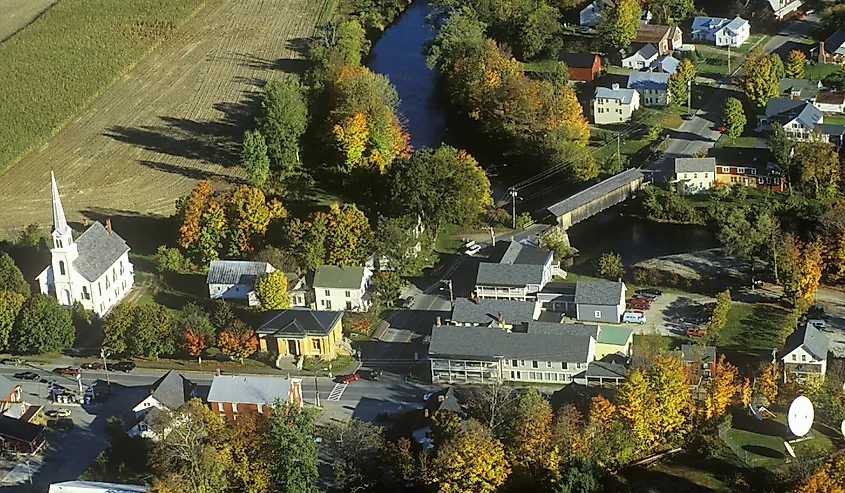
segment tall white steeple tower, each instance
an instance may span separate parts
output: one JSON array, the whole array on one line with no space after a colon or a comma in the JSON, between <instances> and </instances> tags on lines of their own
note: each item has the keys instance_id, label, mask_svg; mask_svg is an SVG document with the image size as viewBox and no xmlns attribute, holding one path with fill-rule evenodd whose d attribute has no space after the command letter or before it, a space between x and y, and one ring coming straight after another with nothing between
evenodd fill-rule
<instances>
[{"instance_id":1,"label":"tall white steeple tower","mask_svg":"<svg viewBox=\"0 0 845 493\"><path fill-rule=\"evenodd\" d=\"M73 241L72 230L67 224L54 173L51 172L53 226L51 233L53 242L51 252L51 261L53 269L53 283L60 303L64 305L71 305L76 298L72 265L79 256L76 243Z\"/></svg>"},{"instance_id":2,"label":"tall white steeple tower","mask_svg":"<svg viewBox=\"0 0 845 493\"><path fill-rule=\"evenodd\" d=\"M53 245L54 249L64 249L69 247L73 242L72 233L70 228L67 223L61 201L54 173L51 171L52 201L53 227L52 230Z\"/></svg>"}]
</instances>

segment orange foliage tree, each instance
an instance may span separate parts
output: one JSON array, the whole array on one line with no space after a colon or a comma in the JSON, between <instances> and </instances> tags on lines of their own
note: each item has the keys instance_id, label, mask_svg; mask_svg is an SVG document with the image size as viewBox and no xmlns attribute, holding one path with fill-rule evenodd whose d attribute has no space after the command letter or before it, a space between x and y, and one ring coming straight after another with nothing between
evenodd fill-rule
<instances>
[{"instance_id":1,"label":"orange foliage tree","mask_svg":"<svg viewBox=\"0 0 845 493\"><path fill-rule=\"evenodd\" d=\"M845 452L840 452L822 465L817 467L811 475L799 482L795 489L791 493L845 493Z\"/></svg>"},{"instance_id":2,"label":"orange foliage tree","mask_svg":"<svg viewBox=\"0 0 845 493\"><path fill-rule=\"evenodd\" d=\"M704 418L707 419L723 415L727 410L736 394L742 390L739 381L739 373L737 368L733 365L726 361L725 355L722 354L717 364L716 373L711 381L705 398L704 409Z\"/></svg>"},{"instance_id":3,"label":"orange foliage tree","mask_svg":"<svg viewBox=\"0 0 845 493\"><path fill-rule=\"evenodd\" d=\"M776 366L768 362L762 371L758 383L760 392L770 404L775 403L778 395L778 383L779 379L778 370Z\"/></svg>"},{"instance_id":4,"label":"orange foliage tree","mask_svg":"<svg viewBox=\"0 0 845 493\"><path fill-rule=\"evenodd\" d=\"M195 332L192 328L187 327L183 335L183 341L179 348L195 357L199 357L208 346L205 335Z\"/></svg>"},{"instance_id":5,"label":"orange foliage tree","mask_svg":"<svg viewBox=\"0 0 845 493\"><path fill-rule=\"evenodd\" d=\"M237 359L243 364L243 360L257 351L259 343L254 331L240 321L236 321L218 334L217 345L222 353Z\"/></svg>"}]
</instances>

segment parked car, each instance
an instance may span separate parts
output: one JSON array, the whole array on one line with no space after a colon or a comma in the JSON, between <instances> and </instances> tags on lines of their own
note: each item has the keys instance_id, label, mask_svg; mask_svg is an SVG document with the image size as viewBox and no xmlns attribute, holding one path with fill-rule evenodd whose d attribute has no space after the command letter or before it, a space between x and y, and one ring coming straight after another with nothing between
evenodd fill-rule
<instances>
[{"instance_id":1,"label":"parked car","mask_svg":"<svg viewBox=\"0 0 845 493\"><path fill-rule=\"evenodd\" d=\"M66 366L68 367L55 368L52 373L56 373L64 375L75 375L79 370L79 368L75 368L72 366Z\"/></svg>"},{"instance_id":2,"label":"parked car","mask_svg":"<svg viewBox=\"0 0 845 493\"><path fill-rule=\"evenodd\" d=\"M414 296L410 296L402 300L401 305L402 308L411 308L415 300Z\"/></svg>"},{"instance_id":3,"label":"parked car","mask_svg":"<svg viewBox=\"0 0 845 493\"><path fill-rule=\"evenodd\" d=\"M655 298L663 294L661 290L654 288L647 288L641 289L636 290L636 294L647 297L651 298Z\"/></svg>"},{"instance_id":4,"label":"parked car","mask_svg":"<svg viewBox=\"0 0 845 493\"><path fill-rule=\"evenodd\" d=\"M826 328L826 324L825 320L821 319L809 319L808 322L811 325L820 330L825 330Z\"/></svg>"},{"instance_id":5,"label":"parked car","mask_svg":"<svg viewBox=\"0 0 845 493\"><path fill-rule=\"evenodd\" d=\"M650 309L650 305L645 303L629 302L626 307L630 309L644 311L646 311Z\"/></svg>"},{"instance_id":6,"label":"parked car","mask_svg":"<svg viewBox=\"0 0 845 493\"><path fill-rule=\"evenodd\" d=\"M20 372L13 375L15 379L28 380L38 380L40 376L36 373L29 371L25 372Z\"/></svg>"},{"instance_id":7,"label":"parked car","mask_svg":"<svg viewBox=\"0 0 845 493\"><path fill-rule=\"evenodd\" d=\"M378 381L380 376L381 376L382 372L381 370L371 370L369 373L369 380L376 381Z\"/></svg>"},{"instance_id":8,"label":"parked car","mask_svg":"<svg viewBox=\"0 0 845 493\"><path fill-rule=\"evenodd\" d=\"M46 416L53 418L65 418L71 416L71 410L64 408L58 409L53 409L46 412Z\"/></svg>"},{"instance_id":9,"label":"parked car","mask_svg":"<svg viewBox=\"0 0 845 493\"><path fill-rule=\"evenodd\" d=\"M651 303L652 303L652 299L643 297L635 297L628 301L629 304L633 304L646 305L650 307Z\"/></svg>"},{"instance_id":10,"label":"parked car","mask_svg":"<svg viewBox=\"0 0 845 493\"><path fill-rule=\"evenodd\" d=\"M345 383L347 384L351 383L360 379L360 375L356 372L356 373L351 374L341 379L341 383Z\"/></svg>"},{"instance_id":11,"label":"parked car","mask_svg":"<svg viewBox=\"0 0 845 493\"><path fill-rule=\"evenodd\" d=\"M465 254L470 256L474 255L479 252L482 248L482 246L478 244L476 244L470 247L469 247L465 250Z\"/></svg>"},{"instance_id":12,"label":"parked car","mask_svg":"<svg viewBox=\"0 0 845 493\"><path fill-rule=\"evenodd\" d=\"M137 365L133 362L129 361L123 361L115 363L106 365L109 371L114 371L127 372L131 371L135 369Z\"/></svg>"},{"instance_id":13,"label":"parked car","mask_svg":"<svg viewBox=\"0 0 845 493\"><path fill-rule=\"evenodd\" d=\"M427 392L429 393L425 393L422 398L423 401L428 401L431 397L434 394L431 392Z\"/></svg>"},{"instance_id":14,"label":"parked car","mask_svg":"<svg viewBox=\"0 0 845 493\"><path fill-rule=\"evenodd\" d=\"M64 418L52 419L47 422L48 427L55 429L55 430L66 431L72 430L74 428L74 424L71 418Z\"/></svg>"},{"instance_id":15,"label":"parked car","mask_svg":"<svg viewBox=\"0 0 845 493\"><path fill-rule=\"evenodd\" d=\"M816 319L823 319L826 317L825 312L824 305L817 304L810 307L807 314L809 318L810 317Z\"/></svg>"},{"instance_id":16,"label":"parked car","mask_svg":"<svg viewBox=\"0 0 845 493\"><path fill-rule=\"evenodd\" d=\"M695 327L691 327L686 330L685 335L693 337L706 336L707 332L706 328Z\"/></svg>"},{"instance_id":17,"label":"parked car","mask_svg":"<svg viewBox=\"0 0 845 493\"><path fill-rule=\"evenodd\" d=\"M20 358L5 358L7 359L3 359L0 363L4 364L5 365L17 366L25 364L26 362L24 359Z\"/></svg>"},{"instance_id":18,"label":"parked car","mask_svg":"<svg viewBox=\"0 0 845 493\"><path fill-rule=\"evenodd\" d=\"M85 363L81 365L81 368L85 369L94 370L99 370L103 368L103 364L99 362L94 361L94 362Z\"/></svg>"},{"instance_id":19,"label":"parked car","mask_svg":"<svg viewBox=\"0 0 845 493\"><path fill-rule=\"evenodd\" d=\"M635 323L644 324L646 321L646 317L644 313L637 311L627 311L623 313L622 320L625 323Z\"/></svg>"}]
</instances>

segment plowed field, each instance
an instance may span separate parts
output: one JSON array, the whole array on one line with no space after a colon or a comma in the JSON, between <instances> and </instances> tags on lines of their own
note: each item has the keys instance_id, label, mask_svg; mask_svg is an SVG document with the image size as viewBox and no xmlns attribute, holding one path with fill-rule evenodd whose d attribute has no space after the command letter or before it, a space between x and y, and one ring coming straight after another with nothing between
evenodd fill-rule
<instances>
[{"instance_id":1,"label":"plowed field","mask_svg":"<svg viewBox=\"0 0 845 493\"><path fill-rule=\"evenodd\" d=\"M29 23L44 11L59 0L0 0L0 41L5 39Z\"/></svg>"},{"instance_id":2,"label":"plowed field","mask_svg":"<svg viewBox=\"0 0 845 493\"><path fill-rule=\"evenodd\" d=\"M311 34L322 6L319 0L208 0L205 7L89 106L48 143L22 159L0 177L0 236L5 236L27 224L37 222L46 227L51 219L49 173L54 170L62 192L64 208L70 219L80 220L85 215L166 215L172 213L176 199L186 194L198 179L242 176L237 166L237 144L251 119L254 94L267 80L301 68L300 56L290 47Z\"/></svg>"}]
</instances>

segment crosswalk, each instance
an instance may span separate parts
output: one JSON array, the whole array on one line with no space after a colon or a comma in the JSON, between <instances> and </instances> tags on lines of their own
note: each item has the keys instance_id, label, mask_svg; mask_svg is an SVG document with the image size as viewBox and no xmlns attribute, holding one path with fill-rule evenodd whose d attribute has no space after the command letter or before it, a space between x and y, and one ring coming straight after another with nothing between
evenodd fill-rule
<instances>
[{"instance_id":1,"label":"crosswalk","mask_svg":"<svg viewBox=\"0 0 845 493\"><path fill-rule=\"evenodd\" d=\"M327 399L329 401L340 401L341 398L348 385L347 383L337 383L331 391Z\"/></svg>"}]
</instances>

